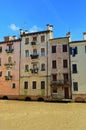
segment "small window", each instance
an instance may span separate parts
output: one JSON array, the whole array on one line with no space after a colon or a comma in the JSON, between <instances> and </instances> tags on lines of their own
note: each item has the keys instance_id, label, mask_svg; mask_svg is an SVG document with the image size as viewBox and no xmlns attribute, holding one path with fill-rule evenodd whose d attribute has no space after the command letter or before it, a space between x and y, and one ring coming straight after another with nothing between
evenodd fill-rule
<instances>
[{"instance_id":1,"label":"small window","mask_svg":"<svg viewBox=\"0 0 86 130\"><path fill-rule=\"evenodd\" d=\"M57 81L57 74L53 74L52 77L52 81Z\"/></svg>"},{"instance_id":2,"label":"small window","mask_svg":"<svg viewBox=\"0 0 86 130\"><path fill-rule=\"evenodd\" d=\"M36 89L36 81L33 81L32 84L32 89Z\"/></svg>"},{"instance_id":3,"label":"small window","mask_svg":"<svg viewBox=\"0 0 86 130\"><path fill-rule=\"evenodd\" d=\"M2 51L2 47L0 47L0 54Z\"/></svg>"},{"instance_id":4,"label":"small window","mask_svg":"<svg viewBox=\"0 0 86 130\"><path fill-rule=\"evenodd\" d=\"M33 55L37 55L37 49L33 49Z\"/></svg>"},{"instance_id":5,"label":"small window","mask_svg":"<svg viewBox=\"0 0 86 130\"><path fill-rule=\"evenodd\" d=\"M52 68L55 69L56 67L56 60L53 60L52 63Z\"/></svg>"},{"instance_id":6,"label":"small window","mask_svg":"<svg viewBox=\"0 0 86 130\"><path fill-rule=\"evenodd\" d=\"M45 36L43 36L45 35L41 36L41 42L45 42Z\"/></svg>"},{"instance_id":7,"label":"small window","mask_svg":"<svg viewBox=\"0 0 86 130\"><path fill-rule=\"evenodd\" d=\"M29 57L29 50L25 50L25 57Z\"/></svg>"},{"instance_id":8,"label":"small window","mask_svg":"<svg viewBox=\"0 0 86 130\"><path fill-rule=\"evenodd\" d=\"M45 64L41 64L41 71L45 71Z\"/></svg>"},{"instance_id":9,"label":"small window","mask_svg":"<svg viewBox=\"0 0 86 130\"><path fill-rule=\"evenodd\" d=\"M2 77L2 71L0 71L0 77Z\"/></svg>"},{"instance_id":10,"label":"small window","mask_svg":"<svg viewBox=\"0 0 86 130\"><path fill-rule=\"evenodd\" d=\"M45 48L41 48L41 56L45 56Z\"/></svg>"},{"instance_id":11,"label":"small window","mask_svg":"<svg viewBox=\"0 0 86 130\"><path fill-rule=\"evenodd\" d=\"M68 79L68 73L64 73L63 75L64 79L64 83L67 83Z\"/></svg>"},{"instance_id":12,"label":"small window","mask_svg":"<svg viewBox=\"0 0 86 130\"><path fill-rule=\"evenodd\" d=\"M33 37L33 41L36 42L37 42L37 37L35 37L37 36Z\"/></svg>"},{"instance_id":13,"label":"small window","mask_svg":"<svg viewBox=\"0 0 86 130\"><path fill-rule=\"evenodd\" d=\"M56 46L52 46L52 53L56 53Z\"/></svg>"},{"instance_id":14,"label":"small window","mask_svg":"<svg viewBox=\"0 0 86 130\"><path fill-rule=\"evenodd\" d=\"M28 72L29 70L29 65L25 65L25 72Z\"/></svg>"},{"instance_id":15,"label":"small window","mask_svg":"<svg viewBox=\"0 0 86 130\"><path fill-rule=\"evenodd\" d=\"M29 44L29 38L25 38L25 44Z\"/></svg>"},{"instance_id":16,"label":"small window","mask_svg":"<svg viewBox=\"0 0 86 130\"><path fill-rule=\"evenodd\" d=\"M66 68L68 67L68 61L67 60L63 60L63 67Z\"/></svg>"},{"instance_id":17,"label":"small window","mask_svg":"<svg viewBox=\"0 0 86 130\"><path fill-rule=\"evenodd\" d=\"M78 55L78 48L76 47L72 48L74 47L70 47L70 55L75 56L77 53Z\"/></svg>"},{"instance_id":18,"label":"small window","mask_svg":"<svg viewBox=\"0 0 86 130\"><path fill-rule=\"evenodd\" d=\"M77 73L77 64L73 64L72 67L72 71L73 73Z\"/></svg>"},{"instance_id":19,"label":"small window","mask_svg":"<svg viewBox=\"0 0 86 130\"><path fill-rule=\"evenodd\" d=\"M45 81L41 81L41 89L45 89Z\"/></svg>"},{"instance_id":20,"label":"small window","mask_svg":"<svg viewBox=\"0 0 86 130\"><path fill-rule=\"evenodd\" d=\"M10 57L12 56L8 57L8 62L12 62L12 57Z\"/></svg>"},{"instance_id":21,"label":"small window","mask_svg":"<svg viewBox=\"0 0 86 130\"><path fill-rule=\"evenodd\" d=\"M63 52L67 52L67 45L63 45Z\"/></svg>"},{"instance_id":22,"label":"small window","mask_svg":"<svg viewBox=\"0 0 86 130\"><path fill-rule=\"evenodd\" d=\"M78 91L78 82L73 82L73 89L74 91Z\"/></svg>"},{"instance_id":23,"label":"small window","mask_svg":"<svg viewBox=\"0 0 86 130\"><path fill-rule=\"evenodd\" d=\"M26 80L24 83L24 89L28 89L28 82Z\"/></svg>"},{"instance_id":24,"label":"small window","mask_svg":"<svg viewBox=\"0 0 86 130\"><path fill-rule=\"evenodd\" d=\"M52 92L53 90L53 93L57 93L57 91L58 93L57 88L53 88Z\"/></svg>"},{"instance_id":25,"label":"small window","mask_svg":"<svg viewBox=\"0 0 86 130\"><path fill-rule=\"evenodd\" d=\"M12 85L13 90L15 87L16 89L16 84L14 82Z\"/></svg>"}]
</instances>

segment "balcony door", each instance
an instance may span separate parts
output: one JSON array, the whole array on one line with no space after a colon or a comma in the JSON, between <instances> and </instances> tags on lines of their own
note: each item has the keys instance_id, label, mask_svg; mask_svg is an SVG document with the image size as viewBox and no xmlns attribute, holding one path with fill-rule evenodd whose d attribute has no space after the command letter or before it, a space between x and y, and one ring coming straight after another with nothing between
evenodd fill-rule
<instances>
[{"instance_id":1,"label":"balcony door","mask_svg":"<svg viewBox=\"0 0 86 130\"><path fill-rule=\"evenodd\" d=\"M65 99L69 99L69 88L67 87L65 88L64 89L64 97Z\"/></svg>"}]
</instances>

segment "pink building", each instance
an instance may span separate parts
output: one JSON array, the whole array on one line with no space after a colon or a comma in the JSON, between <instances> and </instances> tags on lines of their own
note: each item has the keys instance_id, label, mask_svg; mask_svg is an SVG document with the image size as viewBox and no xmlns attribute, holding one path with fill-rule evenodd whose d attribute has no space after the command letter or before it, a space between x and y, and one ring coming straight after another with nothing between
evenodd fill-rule
<instances>
[{"instance_id":1,"label":"pink building","mask_svg":"<svg viewBox=\"0 0 86 130\"><path fill-rule=\"evenodd\" d=\"M4 37L4 41L0 42L0 97L6 99L6 98L10 98L13 99L18 98L19 92L19 76L20 72L19 74L20 68L19 70L20 66L19 68L20 64L20 44L21 40L19 39L14 38L16 37Z\"/></svg>"},{"instance_id":2,"label":"pink building","mask_svg":"<svg viewBox=\"0 0 86 130\"><path fill-rule=\"evenodd\" d=\"M50 63L51 68L50 71L51 75L50 73L51 77L51 93L52 99L67 99L71 98L71 92L70 77L70 69L69 54L69 44L68 46L69 41L69 37L67 36L68 37L57 38L51 39L50 42L51 47L50 50L50 54L51 52L50 58L49 56L51 62Z\"/></svg>"}]
</instances>

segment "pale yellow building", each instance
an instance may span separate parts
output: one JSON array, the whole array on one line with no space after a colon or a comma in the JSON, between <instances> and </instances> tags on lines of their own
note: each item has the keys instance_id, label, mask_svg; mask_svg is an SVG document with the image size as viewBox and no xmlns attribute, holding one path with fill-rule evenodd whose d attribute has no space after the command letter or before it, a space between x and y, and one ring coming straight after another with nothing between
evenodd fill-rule
<instances>
[{"instance_id":1,"label":"pale yellow building","mask_svg":"<svg viewBox=\"0 0 86 130\"><path fill-rule=\"evenodd\" d=\"M49 81L50 75L48 73L48 68L49 64L48 59L48 53L49 39L52 39L53 31L53 26L51 25L47 25L47 29L44 31L34 32L30 33L27 31L20 30L21 42L21 64L20 71L21 69L20 76L20 97L21 99L30 100L43 100L49 97L50 95L50 86Z\"/></svg>"}]
</instances>

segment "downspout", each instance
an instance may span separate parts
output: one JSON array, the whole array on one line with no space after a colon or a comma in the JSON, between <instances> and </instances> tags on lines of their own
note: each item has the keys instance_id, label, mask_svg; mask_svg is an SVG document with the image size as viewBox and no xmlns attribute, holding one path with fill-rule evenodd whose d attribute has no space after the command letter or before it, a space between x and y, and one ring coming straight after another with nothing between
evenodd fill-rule
<instances>
[{"instance_id":1,"label":"downspout","mask_svg":"<svg viewBox=\"0 0 86 130\"><path fill-rule=\"evenodd\" d=\"M46 49L47 61L47 69L46 82L46 96L48 100L48 40L46 43Z\"/></svg>"},{"instance_id":2,"label":"downspout","mask_svg":"<svg viewBox=\"0 0 86 130\"><path fill-rule=\"evenodd\" d=\"M70 51L70 47L69 43L70 45L70 41L68 44L69 50L69 64L70 76L70 97L72 100L72 82L71 69L71 64Z\"/></svg>"}]
</instances>

